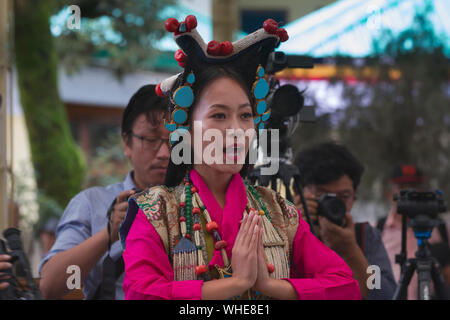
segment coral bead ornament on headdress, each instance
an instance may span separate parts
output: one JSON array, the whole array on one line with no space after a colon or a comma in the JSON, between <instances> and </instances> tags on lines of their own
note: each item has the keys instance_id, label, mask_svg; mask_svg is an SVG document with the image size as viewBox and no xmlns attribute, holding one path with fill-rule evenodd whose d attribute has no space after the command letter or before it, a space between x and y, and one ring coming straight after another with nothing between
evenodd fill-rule
<instances>
[{"instance_id":1,"label":"coral bead ornament on headdress","mask_svg":"<svg viewBox=\"0 0 450 320\"><path fill-rule=\"evenodd\" d=\"M286 30L278 27L278 23L271 19L265 21L262 28L233 43L228 41L220 42L214 40L206 44L196 29L197 23L195 16L189 14L184 21L180 22L173 18L169 18L165 23L166 30L174 34L174 38L180 49L175 52L175 59L184 71L161 82L156 88L156 93L161 96L168 96L171 102L170 111L171 117L170 121L165 123L166 128L171 132L170 140L173 145L184 131L189 129L188 109L194 102L194 92L192 88L195 84L195 75L213 65L219 65L232 69L241 76L254 98L253 110L255 126L260 129L264 129L264 122L268 120L270 115L265 99L269 91L269 86L264 77L264 67L271 52L282 42L288 39Z\"/></svg>"}]
</instances>

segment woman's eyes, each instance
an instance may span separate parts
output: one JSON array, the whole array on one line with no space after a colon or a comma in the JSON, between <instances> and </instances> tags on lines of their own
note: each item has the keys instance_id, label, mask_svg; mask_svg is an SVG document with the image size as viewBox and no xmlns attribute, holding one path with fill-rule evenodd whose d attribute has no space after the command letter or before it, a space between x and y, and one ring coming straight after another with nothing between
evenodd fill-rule
<instances>
[{"instance_id":1,"label":"woman's eyes","mask_svg":"<svg viewBox=\"0 0 450 320\"><path fill-rule=\"evenodd\" d=\"M241 116L241 117L246 119L251 118L253 118L253 114L249 112L245 112L247 113L243 113Z\"/></svg>"},{"instance_id":2,"label":"woman's eyes","mask_svg":"<svg viewBox=\"0 0 450 320\"><path fill-rule=\"evenodd\" d=\"M210 117L217 119L225 119L226 117L227 116L223 113L218 113L214 114ZM246 119L252 118L253 117L252 113L248 112L241 114L241 118Z\"/></svg>"},{"instance_id":3,"label":"woman's eyes","mask_svg":"<svg viewBox=\"0 0 450 320\"><path fill-rule=\"evenodd\" d=\"M215 113L217 114L213 114L212 117L212 118L219 119L225 119L225 114L223 113Z\"/></svg>"}]
</instances>

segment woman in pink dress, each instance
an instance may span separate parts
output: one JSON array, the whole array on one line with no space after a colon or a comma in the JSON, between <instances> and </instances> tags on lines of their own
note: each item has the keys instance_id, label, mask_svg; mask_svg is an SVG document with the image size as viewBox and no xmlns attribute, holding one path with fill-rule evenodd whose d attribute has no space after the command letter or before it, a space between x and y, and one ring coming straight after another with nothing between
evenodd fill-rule
<instances>
[{"instance_id":1,"label":"woman in pink dress","mask_svg":"<svg viewBox=\"0 0 450 320\"><path fill-rule=\"evenodd\" d=\"M165 185L150 188L130 199L128 212L120 231L124 252L125 269L124 290L126 299L276 299L360 299L360 290L349 268L338 255L324 245L310 231L308 224L302 220L295 206L270 189L250 185L243 179L249 167L249 146L256 129L262 129L270 114L265 101L268 91L263 66L268 56L280 42L287 40L287 34L271 19L266 21L263 28L235 43L211 41L207 46L196 31L195 17L189 15L183 23L170 18L166 23L166 28L175 34L175 39L181 49L175 55L184 72L161 83L157 88L157 92L171 97L170 120L165 126L171 132L172 154ZM213 142L207 137L208 133L214 136ZM176 155L184 160L175 159Z\"/></svg>"}]
</instances>

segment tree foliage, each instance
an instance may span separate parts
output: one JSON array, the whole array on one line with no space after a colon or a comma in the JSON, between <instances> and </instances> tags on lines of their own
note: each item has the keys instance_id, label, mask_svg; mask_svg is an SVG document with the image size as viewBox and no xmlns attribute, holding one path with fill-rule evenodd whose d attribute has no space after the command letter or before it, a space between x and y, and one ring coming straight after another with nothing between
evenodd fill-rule
<instances>
[{"instance_id":1,"label":"tree foliage","mask_svg":"<svg viewBox=\"0 0 450 320\"><path fill-rule=\"evenodd\" d=\"M78 192L83 182L86 166L80 150L73 140L70 132L65 108L59 97L57 79L58 62L53 39L50 33L49 24L50 15L54 10L54 2L47 0L40 1L15 1L15 54L21 102L26 122L31 149L32 161L35 169L38 188L48 196L54 199L59 205L64 206L74 194Z\"/></svg>"},{"instance_id":2,"label":"tree foliage","mask_svg":"<svg viewBox=\"0 0 450 320\"><path fill-rule=\"evenodd\" d=\"M376 183L385 183L391 169L395 164L402 163L416 164L423 168L431 180L431 187L443 189L447 198L450 199L450 135L449 62L444 53L444 48L440 38L436 35L425 11L417 13L413 25L396 36L388 32L374 42L379 53L369 61L369 66L378 73L374 79L365 79L357 85L345 85L344 96L348 106L339 116L338 132L341 141L352 149L367 167L363 181L367 197L373 197L371 187Z\"/></svg>"},{"instance_id":3,"label":"tree foliage","mask_svg":"<svg viewBox=\"0 0 450 320\"><path fill-rule=\"evenodd\" d=\"M86 161L71 135L65 107L59 96L58 83L58 69L62 65L68 70L73 71L82 66L101 61L107 67L116 71L119 75L145 66L155 52L153 48L154 41L162 37L163 23L159 15L164 6L174 3L174 0L150 0L129 1L107 0L42 0L36 1L18 0L14 2L15 9L15 54L21 103L23 108L31 148L31 152L39 193L45 196L51 206L41 205L42 218L47 215L48 208L65 207L69 200L81 189L86 174ZM70 5L77 5L81 8L82 21L81 30L70 30L64 26L61 34L55 39L50 30L50 19Z\"/></svg>"},{"instance_id":4,"label":"tree foliage","mask_svg":"<svg viewBox=\"0 0 450 320\"><path fill-rule=\"evenodd\" d=\"M66 9L70 5L79 5L81 12L81 30L64 28L56 40L57 47L62 65L70 72L76 70L81 66L94 63L107 66L115 71L119 77L127 72L151 67L154 59L158 53L154 44L166 34L162 12L164 8L175 3L175 0L148 0L130 1L108 0L64 0L60 2Z\"/></svg>"}]
</instances>

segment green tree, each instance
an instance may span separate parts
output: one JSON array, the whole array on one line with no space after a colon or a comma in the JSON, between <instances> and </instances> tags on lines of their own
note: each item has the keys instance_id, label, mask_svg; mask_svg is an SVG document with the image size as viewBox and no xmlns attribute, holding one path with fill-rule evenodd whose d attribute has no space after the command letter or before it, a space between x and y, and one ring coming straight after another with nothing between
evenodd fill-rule
<instances>
[{"instance_id":1,"label":"green tree","mask_svg":"<svg viewBox=\"0 0 450 320\"><path fill-rule=\"evenodd\" d=\"M72 138L69 128L65 108L59 96L57 79L58 61L53 38L50 32L49 22L51 14L55 12L55 2L50 0L40 1L15 1L15 54L21 102L27 126L33 164L35 169L38 188L62 206L79 190L82 184L86 167L82 154Z\"/></svg>"},{"instance_id":2,"label":"green tree","mask_svg":"<svg viewBox=\"0 0 450 320\"><path fill-rule=\"evenodd\" d=\"M100 56L103 64L113 69L119 74L147 66L154 52L153 43L162 36L163 21L158 16L166 4L173 4L173 0L150 1L86 0L44 0L34 1L14 0L15 20L14 34L15 42L15 55L21 103L23 108L30 142L32 159L36 175L39 192L49 199L53 199L58 206L65 207L68 202L81 188L85 177L86 167L85 159L70 133L66 111L58 91L58 66L72 67L72 71L77 67L94 63ZM50 18L69 5L77 5L81 8L82 28L79 32L65 28L56 40L50 32ZM106 30L95 26L102 21L109 21ZM112 40L105 36L106 32L116 35Z\"/></svg>"},{"instance_id":3,"label":"green tree","mask_svg":"<svg viewBox=\"0 0 450 320\"><path fill-rule=\"evenodd\" d=\"M386 31L381 38L374 41L378 54L368 61L368 65L378 72L375 81L362 80L365 85L345 85L344 96L348 107L341 112L338 128L340 140L354 151L366 166L366 170L363 180L363 196L372 197L372 187L377 183L385 183L392 166L398 163L407 163L416 164L423 168L431 179L431 187L442 187L448 200L450 193L450 147L449 73L449 62L445 55L442 41L435 33L432 25L427 18L428 9L417 13L412 27L396 36Z\"/></svg>"},{"instance_id":4,"label":"green tree","mask_svg":"<svg viewBox=\"0 0 450 320\"><path fill-rule=\"evenodd\" d=\"M114 70L119 77L125 73L140 69L151 69L160 53L154 46L167 32L164 27L164 10L167 6L172 5L172 11L176 10L175 0L145 0L131 1L109 0L61 0L60 3L68 10L69 5L79 5L81 13L81 30L71 30L64 27L56 38L56 44L61 64L65 67L66 71L71 72L76 71L79 67L92 64L102 65Z\"/></svg>"}]
</instances>

